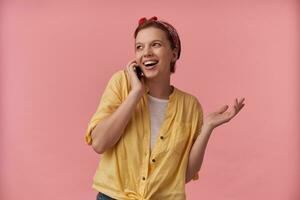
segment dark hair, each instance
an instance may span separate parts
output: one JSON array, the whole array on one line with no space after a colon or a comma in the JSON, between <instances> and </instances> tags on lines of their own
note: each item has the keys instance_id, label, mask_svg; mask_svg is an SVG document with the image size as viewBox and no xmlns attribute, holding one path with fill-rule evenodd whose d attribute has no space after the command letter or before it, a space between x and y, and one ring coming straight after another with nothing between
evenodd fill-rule
<instances>
[{"instance_id":1,"label":"dark hair","mask_svg":"<svg viewBox=\"0 0 300 200\"><path fill-rule=\"evenodd\" d=\"M169 40L171 48L173 51L176 47L176 44L172 37L172 36L169 30L163 24L153 20L146 20L145 22L137 27L134 33L134 38L136 39L138 33L143 29L145 29L149 27L154 27L159 29L165 32L168 40ZM177 47L178 52L177 59L179 59L181 51L181 43L178 35L177 33L178 39L178 47ZM170 72L173 73L175 72L175 67L176 61L170 63ZM164 21L162 22L166 24L169 26L177 32L175 28L170 24ZM162 21L161 19L160 21Z\"/></svg>"}]
</instances>

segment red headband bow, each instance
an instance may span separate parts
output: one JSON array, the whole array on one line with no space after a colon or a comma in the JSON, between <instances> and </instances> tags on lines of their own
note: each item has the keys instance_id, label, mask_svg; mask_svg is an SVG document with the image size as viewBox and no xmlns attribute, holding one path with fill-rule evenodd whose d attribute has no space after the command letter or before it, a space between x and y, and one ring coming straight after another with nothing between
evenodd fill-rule
<instances>
[{"instance_id":1,"label":"red headband bow","mask_svg":"<svg viewBox=\"0 0 300 200\"><path fill-rule=\"evenodd\" d=\"M139 20L139 25L141 25L147 21L148 20L144 17ZM155 20L159 19L155 16L154 16L150 18L149 21L154 20L152 21L157 21Z\"/></svg>"}]
</instances>

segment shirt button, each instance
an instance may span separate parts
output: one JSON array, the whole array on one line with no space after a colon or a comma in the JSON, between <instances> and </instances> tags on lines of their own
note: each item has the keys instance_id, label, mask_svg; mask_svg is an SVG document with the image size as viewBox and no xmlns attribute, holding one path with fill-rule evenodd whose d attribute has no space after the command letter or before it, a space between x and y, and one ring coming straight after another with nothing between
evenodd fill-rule
<instances>
[{"instance_id":1,"label":"shirt button","mask_svg":"<svg viewBox=\"0 0 300 200\"><path fill-rule=\"evenodd\" d=\"M145 180L145 177L141 178L144 180Z\"/></svg>"},{"instance_id":2,"label":"shirt button","mask_svg":"<svg viewBox=\"0 0 300 200\"><path fill-rule=\"evenodd\" d=\"M164 137L162 136L160 136L160 139L164 139Z\"/></svg>"},{"instance_id":3,"label":"shirt button","mask_svg":"<svg viewBox=\"0 0 300 200\"><path fill-rule=\"evenodd\" d=\"M157 160L153 159L152 158L152 162L155 162Z\"/></svg>"}]
</instances>

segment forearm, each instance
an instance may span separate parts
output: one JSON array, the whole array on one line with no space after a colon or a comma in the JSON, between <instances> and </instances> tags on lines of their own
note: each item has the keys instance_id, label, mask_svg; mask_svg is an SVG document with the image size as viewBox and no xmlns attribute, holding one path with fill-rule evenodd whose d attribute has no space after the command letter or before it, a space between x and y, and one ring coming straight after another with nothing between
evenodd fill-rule
<instances>
[{"instance_id":1,"label":"forearm","mask_svg":"<svg viewBox=\"0 0 300 200\"><path fill-rule=\"evenodd\" d=\"M91 134L92 138L92 144L93 148L96 152L100 154L104 152L108 149L112 147L118 142L120 138L123 134L126 127L131 118L133 111L135 108L141 97L138 92L131 91L125 100L112 115L105 119L95 127Z\"/></svg>"},{"instance_id":2,"label":"forearm","mask_svg":"<svg viewBox=\"0 0 300 200\"><path fill-rule=\"evenodd\" d=\"M212 129L208 127L204 126L203 126L201 130L201 132L194 143L190 152L187 170L186 173L186 183L190 181L196 173L200 170L203 160L207 144L209 139L212 132Z\"/></svg>"}]
</instances>

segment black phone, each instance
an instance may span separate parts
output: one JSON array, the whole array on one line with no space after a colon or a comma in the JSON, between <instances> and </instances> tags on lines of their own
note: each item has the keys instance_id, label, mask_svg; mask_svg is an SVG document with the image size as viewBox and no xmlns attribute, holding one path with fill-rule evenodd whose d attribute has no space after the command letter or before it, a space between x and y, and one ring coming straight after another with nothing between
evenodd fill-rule
<instances>
[{"instance_id":1,"label":"black phone","mask_svg":"<svg viewBox=\"0 0 300 200\"><path fill-rule=\"evenodd\" d=\"M140 66L136 65L134 68L136 74L139 80L141 80L141 79L143 75L143 73Z\"/></svg>"}]
</instances>

